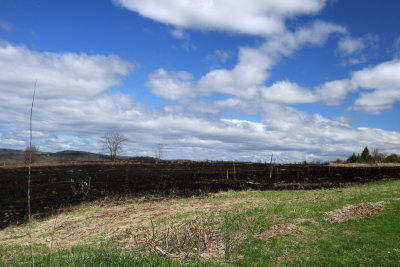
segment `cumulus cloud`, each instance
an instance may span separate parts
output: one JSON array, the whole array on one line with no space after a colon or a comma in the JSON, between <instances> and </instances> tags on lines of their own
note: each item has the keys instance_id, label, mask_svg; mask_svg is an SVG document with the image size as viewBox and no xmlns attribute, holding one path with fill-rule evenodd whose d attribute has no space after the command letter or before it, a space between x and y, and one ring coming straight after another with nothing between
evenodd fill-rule
<instances>
[{"instance_id":1,"label":"cumulus cloud","mask_svg":"<svg viewBox=\"0 0 400 267\"><path fill-rule=\"evenodd\" d=\"M126 75L134 68L133 64L122 60L118 57L113 55L109 56L66 53L62 54L48 53L40 53L34 52L22 46L15 46L0 40L0 75L0 82L1 94L6 95L17 90L19 98L29 95L36 79L40 83L41 89L41 98L52 99L60 97L72 99L83 99L95 96L111 87L121 83L119 76Z\"/></svg>"},{"instance_id":2,"label":"cumulus cloud","mask_svg":"<svg viewBox=\"0 0 400 267\"><path fill-rule=\"evenodd\" d=\"M352 82L351 80L345 79L344 80L340 80L327 82L321 86L316 87L315 91L318 99L324 103L331 106L336 105L340 105L343 100L347 97L348 93L353 92L357 90L357 85Z\"/></svg>"},{"instance_id":3,"label":"cumulus cloud","mask_svg":"<svg viewBox=\"0 0 400 267\"><path fill-rule=\"evenodd\" d=\"M260 97L262 90L267 90L262 86L270 76L269 71L281 57L290 55L303 46L320 46L333 34L341 34L346 33L346 29L335 24L320 21L316 21L310 25L302 27L293 32L286 31L283 33L272 36L258 47L239 47L238 62L233 69L216 69L207 73L197 81L192 81L192 76L184 71L186 79L182 79L175 73L169 73L164 70L159 70L149 76L149 80L148 85L156 94L163 97L168 100L179 100L179 97L209 96L218 93L239 98L248 100ZM305 100L303 94L306 94L305 98L312 98L311 94L297 88L297 90L293 89L291 93L299 93L299 96L293 96L291 103L295 104L294 99L299 99L300 103L310 102L312 100ZM171 93L166 92L162 93L163 88L170 88Z\"/></svg>"},{"instance_id":4,"label":"cumulus cloud","mask_svg":"<svg viewBox=\"0 0 400 267\"><path fill-rule=\"evenodd\" d=\"M215 30L262 36L283 32L285 29L285 19L298 15L314 14L320 11L324 6L327 0L275 0L271 1L255 0L245 2L241 1L209 0L204 1L188 0L179 1L169 0L113 0L116 4L138 13L145 17L180 28L188 28L206 30Z\"/></svg>"},{"instance_id":5,"label":"cumulus cloud","mask_svg":"<svg viewBox=\"0 0 400 267\"><path fill-rule=\"evenodd\" d=\"M125 148L126 154L152 156L152 148L155 143L164 143L169 158L211 159L263 160L272 152L279 157L278 161L293 161L318 159L325 160L348 155L363 148L368 143L389 152L400 145L400 133L364 128L355 128L346 123L328 119L316 114L311 116L288 106L272 102L266 105L263 120L259 122L195 115L181 112L180 105L158 111L149 110L135 102L130 95L108 91L108 89L120 83L120 78L132 69L132 64L114 56L94 56L71 54L59 54L39 53L20 46L15 46L7 43L2 46L0 62L3 66L13 58L19 62L9 75L0 75L0 101L4 104L0 105L0 144L7 147L24 148L29 135L29 107L33 83L30 79L24 80L23 75L33 77L36 71L50 70L49 65L53 66L52 74L60 78L59 83L52 83L52 76L39 82L37 100L34 111L34 144L39 146L42 151L69 149L85 150L95 152L100 152L99 138L105 131L117 130L128 136L129 140ZM161 95L167 94L162 90L163 84L174 88L176 82L180 88L190 82L192 78L190 74L183 72L173 73L160 69L157 73L162 84L155 84L153 89ZM310 92L291 82L282 82L276 84L288 91L295 91L306 95ZM75 84L71 80L85 80L80 88L83 92L68 93L63 84ZM231 98L220 105L250 105L239 98ZM103 91L92 91L91 78L102 86ZM55 86L56 94L50 90L48 84ZM82 65L82 61L88 66L87 71ZM97 81L99 79L110 79L110 81ZM63 59L65 55L70 55L68 60ZM174 95L171 99L176 99L179 95ZM87 73L97 69L94 73ZM96 68L91 65L96 63ZM25 56L23 61L21 54ZM75 66L79 71L74 70Z\"/></svg>"},{"instance_id":6,"label":"cumulus cloud","mask_svg":"<svg viewBox=\"0 0 400 267\"><path fill-rule=\"evenodd\" d=\"M93 108L89 100L97 99L110 88L121 84L120 77L128 74L136 66L113 55L109 56L66 53L61 54L51 53L39 53L22 46L16 46L4 41L0 41L0 97L0 121L7 122L12 122L14 126L23 126L28 118L27 113L30 106L34 82L38 80L37 103L36 112L44 116L43 123L57 121L57 114L65 118L81 116L85 118L83 110Z\"/></svg>"},{"instance_id":7,"label":"cumulus cloud","mask_svg":"<svg viewBox=\"0 0 400 267\"><path fill-rule=\"evenodd\" d=\"M345 155L361 149L367 144L373 144L379 147L384 147L383 149L387 151L393 151L389 144L392 143L393 147L397 147L400 142L394 140L400 133L368 128L355 128L346 123L340 121L327 119L318 114L310 115L306 113L287 106L279 105L269 105L268 110L263 121L267 130L274 132L281 133L281 139L277 142L294 147L299 151L307 151L310 155L314 150L315 154L324 155L333 155L337 152L337 155Z\"/></svg>"},{"instance_id":8,"label":"cumulus cloud","mask_svg":"<svg viewBox=\"0 0 400 267\"><path fill-rule=\"evenodd\" d=\"M261 36L266 38L256 47L240 47L238 53L238 63L231 69L215 69L196 80L193 75L185 71L174 72L161 68L149 75L147 85L154 94L168 101L168 105L159 110L150 110L135 102L130 95L109 90L122 83L122 77L128 75L135 65L116 56L92 55L69 53L40 53L21 46L12 45L4 41L0 43L0 96L0 123L11 127L0 127L0 144L18 146L30 136L27 129L33 83L37 78L39 86L34 113L34 140L43 150L76 149L96 152L100 150L98 138L106 131L117 130L129 137L125 153L132 155L152 155L152 147L157 143L164 143L169 158L262 160L272 152L279 156L278 161L292 161L319 159L324 160L348 155L368 145L378 147L387 152L392 152L400 146L400 133L381 130L353 127L343 118L331 120L317 114L310 115L287 105L320 101L333 105L343 100L349 92L362 88L373 91L363 95L353 108L374 110L368 104L368 94L396 91L398 81L389 76L398 70L398 62L393 61L353 73L350 79L328 82L312 91L290 81L278 81L268 87L264 85L269 78L271 68L281 59L306 46L321 46L333 35L347 35L346 28L332 23L318 21L291 31L285 29L285 20L296 15L317 13L325 4L326 0L294 0L241 2L237 1L201 1L113 0L118 4L149 18L177 27L170 33L177 38L189 40L184 29L214 30ZM237 109L262 115L262 122L257 122L235 119L221 119L221 111ZM214 54L223 64L229 57L221 49ZM201 100L206 96L213 96L217 94L224 96L212 103ZM375 110L390 104L388 99L381 97L381 103ZM368 74L379 80L379 84L367 79Z\"/></svg>"},{"instance_id":9,"label":"cumulus cloud","mask_svg":"<svg viewBox=\"0 0 400 267\"><path fill-rule=\"evenodd\" d=\"M349 36L345 36L345 37L340 39L338 43L338 49L340 53L344 56L349 56L354 54L358 54L362 53L364 49L369 48L376 48L378 43L380 39L378 35L367 34L362 37L357 38Z\"/></svg>"},{"instance_id":10,"label":"cumulus cloud","mask_svg":"<svg viewBox=\"0 0 400 267\"><path fill-rule=\"evenodd\" d=\"M0 142L1 146L21 146L25 145L25 142L21 140L11 139L0 139Z\"/></svg>"},{"instance_id":11,"label":"cumulus cloud","mask_svg":"<svg viewBox=\"0 0 400 267\"><path fill-rule=\"evenodd\" d=\"M189 73L184 71L178 72L169 72L163 69L158 69L157 71L149 75L149 80L147 86L151 89L154 94L162 97L167 100L183 100L189 98L191 98L194 94L192 86L192 82L193 76Z\"/></svg>"},{"instance_id":12,"label":"cumulus cloud","mask_svg":"<svg viewBox=\"0 0 400 267\"><path fill-rule=\"evenodd\" d=\"M380 38L378 35L368 34L361 37L355 38L357 37L352 37L348 35L340 39L338 43L338 51L342 58L342 65L352 65L364 63L368 60L365 51L368 50L372 50L377 49Z\"/></svg>"},{"instance_id":13,"label":"cumulus cloud","mask_svg":"<svg viewBox=\"0 0 400 267\"><path fill-rule=\"evenodd\" d=\"M288 56L305 46L322 46L332 34L347 35L347 30L343 27L335 24L318 20L310 24L299 28L292 32L285 29L284 24L286 18L302 14L315 14L322 9L326 1L299 1L295 0L275 1L254 1L250 4L236 1L159 1L155 0L143 1L115 0L115 3L157 21L175 26L178 30L174 30L173 34L180 38L183 34L183 28L191 28L205 30L219 30L264 36L266 40L257 47L239 47L238 61L235 67L231 69L214 69L195 81L188 72L171 72L161 69L149 75L148 85L155 94L169 101L173 100L190 107L199 106L193 102L199 97L220 94L224 95L228 98L214 102L216 108L231 106L243 106L243 101L253 101L260 98L269 101L290 104L315 102L316 98L311 91L301 88L294 84L282 82L276 84L270 88L263 86L270 75L269 70L283 57ZM230 54L218 49L213 56L214 61L226 62ZM280 98L276 93L270 94L282 88ZM271 24L262 19L272 19L276 22ZM269 28L270 24L274 27L273 32ZM278 22L283 27L276 27ZM251 20L246 19L251 16Z\"/></svg>"},{"instance_id":14,"label":"cumulus cloud","mask_svg":"<svg viewBox=\"0 0 400 267\"><path fill-rule=\"evenodd\" d=\"M353 110L362 111L373 114L378 114L384 110L389 110L395 102L400 101L400 76L398 75L400 72L400 60L397 59L392 61L382 63L374 67L361 70L352 73L352 81L361 88L369 90L373 90L373 92L364 92L355 102L352 108Z\"/></svg>"},{"instance_id":15,"label":"cumulus cloud","mask_svg":"<svg viewBox=\"0 0 400 267\"><path fill-rule=\"evenodd\" d=\"M311 90L304 89L295 83L292 83L288 81L282 81L275 83L270 87L264 87L262 91L262 95L265 100L269 102L272 102L284 104L296 104L311 103L316 102L316 98L317 99Z\"/></svg>"},{"instance_id":16,"label":"cumulus cloud","mask_svg":"<svg viewBox=\"0 0 400 267\"><path fill-rule=\"evenodd\" d=\"M365 46L361 38L355 38L347 37L340 40L338 44L338 48L340 52L346 55L351 55L364 49L366 47Z\"/></svg>"},{"instance_id":17,"label":"cumulus cloud","mask_svg":"<svg viewBox=\"0 0 400 267\"><path fill-rule=\"evenodd\" d=\"M346 97L348 93L352 92L361 91L353 106L348 110L352 110L364 112L371 114L378 114L386 110L390 110L393 104L400 101L400 78L398 74L400 71L400 59L395 59L391 61L381 63L373 67L363 69L358 71L352 72L351 78L347 79L328 82L316 88L316 94L319 100L329 105L339 105Z\"/></svg>"},{"instance_id":18,"label":"cumulus cloud","mask_svg":"<svg viewBox=\"0 0 400 267\"><path fill-rule=\"evenodd\" d=\"M238 64L231 70L220 69L212 71L208 73L200 79L199 84L202 91L211 91L245 97L252 97L255 95L256 87L264 84L270 75L268 71L272 68L281 57L290 55L303 46L318 46L323 44L329 37L332 33L345 33L346 31L343 27L330 23L317 21L309 25L298 29L294 32L285 32L281 34L275 35L269 38L261 46L256 48L242 47L239 51Z\"/></svg>"}]
</instances>

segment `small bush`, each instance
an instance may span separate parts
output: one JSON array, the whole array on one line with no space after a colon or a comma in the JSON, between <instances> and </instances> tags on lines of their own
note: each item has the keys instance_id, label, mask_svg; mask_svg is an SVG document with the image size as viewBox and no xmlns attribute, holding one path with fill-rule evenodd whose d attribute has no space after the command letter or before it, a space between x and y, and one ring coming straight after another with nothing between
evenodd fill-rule
<instances>
[{"instance_id":1,"label":"small bush","mask_svg":"<svg viewBox=\"0 0 400 267\"><path fill-rule=\"evenodd\" d=\"M384 161L382 162L389 163L400 163L400 157L396 154L391 154L382 160Z\"/></svg>"},{"instance_id":2,"label":"small bush","mask_svg":"<svg viewBox=\"0 0 400 267\"><path fill-rule=\"evenodd\" d=\"M24 152L24 160L25 164L34 163L38 162L39 160L39 154L40 152L37 146L33 145L31 146L26 148Z\"/></svg>"}]
</instances>

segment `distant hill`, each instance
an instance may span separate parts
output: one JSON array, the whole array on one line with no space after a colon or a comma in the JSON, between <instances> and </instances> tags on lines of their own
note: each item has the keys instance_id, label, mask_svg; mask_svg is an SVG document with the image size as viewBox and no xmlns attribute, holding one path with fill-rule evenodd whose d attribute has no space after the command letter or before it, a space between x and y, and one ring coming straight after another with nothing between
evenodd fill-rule
<instances>
[{"instance_id":1,"label":"distant hill","mask_svg":"<svg viewBox=\"0 0 400 267\"><path fill-rule=\"evenodd\" d=\"M105 161L109 161L109 157L105 155L96 153L85 152L83 151L67 150L53 153L49 152L39 152L37 159L37 162L45 163L50 162L82 162ZM5 149L0 148L0 165L20 164L24 163L24 151L21 150ZM151 157L134 157L120 156L117 160L124 160L146 162L153 162L156 160Z\"/></svg>"}]
</instances>

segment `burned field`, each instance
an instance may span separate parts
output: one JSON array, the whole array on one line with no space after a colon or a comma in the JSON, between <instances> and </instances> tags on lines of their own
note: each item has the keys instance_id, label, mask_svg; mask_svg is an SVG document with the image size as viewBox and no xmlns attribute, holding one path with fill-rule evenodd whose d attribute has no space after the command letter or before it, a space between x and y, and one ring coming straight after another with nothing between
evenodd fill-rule
<instances>
[{"instance_id":1,"label":"burned field","mask_svg":"<svg viewBox=\"0 0 400 267\"><path fill-rule=\"evenodd\" d=\"M56 213L58 209L107 196L157 197L204 195L215 192L231 190L244 190L251 189L262 190L307 189L332 188L400 178L400 166L362 166L356 167L304 164L274 164L271 169L270 164L228 162L176 162L142 163L120 162L116 163L53 164L32 166L31 201L32 213L36 216L45 216ZM21 166L0 167L0 230L13 222L23 222L27 216L27 167Z\"/></svg>"}]
</instances>

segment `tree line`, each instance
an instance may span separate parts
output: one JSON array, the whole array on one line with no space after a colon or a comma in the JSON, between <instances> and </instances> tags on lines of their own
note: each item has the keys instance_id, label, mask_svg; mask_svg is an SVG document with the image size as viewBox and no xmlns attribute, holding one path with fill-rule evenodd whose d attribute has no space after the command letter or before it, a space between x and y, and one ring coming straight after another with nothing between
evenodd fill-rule
<instances>
[{"instance_id":1,"label":"tree line","mask_svg":"<svg viewBox=\"0 0 400 267\"><path fill-rule=\"evenodd\" d=\"M357 156L354 152L346 161L348 163L400 163L400 158L397 154L391 153L393 154L389 154L382 152L377 148L373 149L371 153L367 146L365 147L361 154L357 154Z\"/></svg>"}]
</instances>

